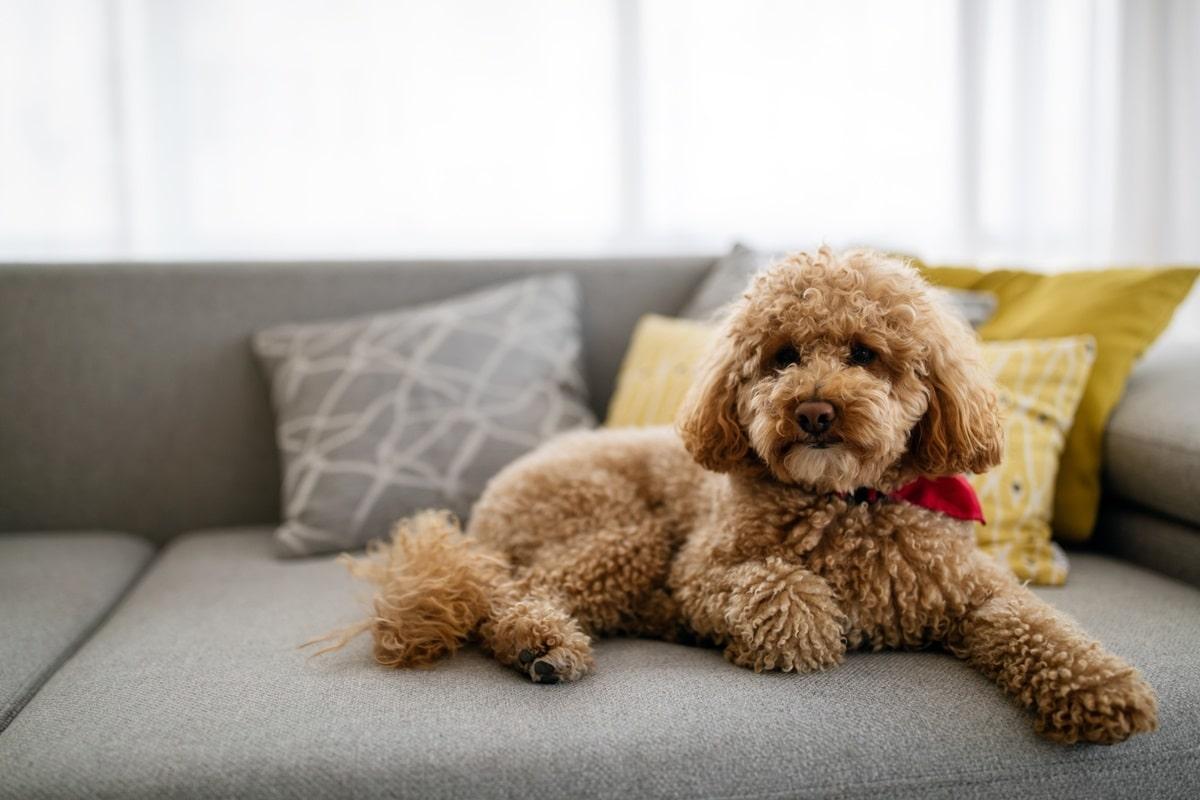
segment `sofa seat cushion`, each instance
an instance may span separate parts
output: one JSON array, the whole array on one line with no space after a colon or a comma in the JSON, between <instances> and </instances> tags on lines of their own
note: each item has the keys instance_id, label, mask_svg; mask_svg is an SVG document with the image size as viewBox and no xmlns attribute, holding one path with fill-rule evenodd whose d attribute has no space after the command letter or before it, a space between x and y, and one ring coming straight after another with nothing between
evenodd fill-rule
<instances>
[{"instance_id":1,"label":"sofa seat cushion","mask_svg":"<svg viewBox=\"0 0 1200 800\"><path fill-rule=\"evenodd\" d=\"M1200 526L1200 413L1200 360L1195 342L1165 342L1152 349L1132 373L1123 397L1110 419L1105 436L1105 460L1107 485L1117 494L1148 508Z\"/></svg>"},{"instance_id":2,"label":"sofa seat cushion","mask_svg":"<svg viewBox=\"0 0 1200 800\"><path fill-rule=\"evenodd\" d=\"M395 671L374 664L365 639L331 655L309 659L295 644L360 616L354 583L330 560L281 561L273 558L269 529L194 534L173 542L116 614L48 684L0 739L0 796L415 797L678 797L823 796L955 797L1178 796L1200 793L1200 689L1194 652L1200 647L1200 591L1104 557L1080 554L1067 588L1039 590L1140 666L1160 693L1162 730L1114 747L1061 747L1036 738L1030 719L985 679L949 656L935 652L856 654L835 670L810 675L756 674L727 664L717 651L644 641L610 640L597 645L598 671L576 685L538 686L470 649L431 670Z\"/></svg>"},{"instance_id":3,"label":"sofa seat cushion","mask_svg":"<svg viewBox=\"0 0 1200 800\"><path fill-rule=\"evenodd\" d=\"M64 533L0 534L0 731L4 730L60 664L69 657L116 602L152 556L154 548L148 541L124 533Z\"/></svg>"}]
</instances>

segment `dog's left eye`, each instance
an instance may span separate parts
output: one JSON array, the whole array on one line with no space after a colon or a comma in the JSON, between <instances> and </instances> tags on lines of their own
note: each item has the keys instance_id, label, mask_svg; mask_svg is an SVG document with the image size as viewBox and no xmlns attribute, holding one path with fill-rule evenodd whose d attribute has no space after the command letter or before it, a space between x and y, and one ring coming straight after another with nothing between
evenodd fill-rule
<instances>
[{"instance_id":1,"label":"dog's left eye","mask_svg":"<svg viewBox=\"0 0 1200 800\"><path fill-rule=\"evenodd\" d=\"M875 361L876 357L876 353L872 350L864 345L857 343L851 346L850 354L850 358L852 362L858 365L867 365Z\"/></svg>"},{"instance_id":2,"label":"dog's left eye","mask_svg":"<svg viewBox=\"0 0 1200 800\"><path fill-rule=\"evenodd\" d=\"M777 369L781 369L800 363L800 355L797 349L791 345L785 345L775 352L773 359L774 365Z\"/></svg>"}]
</instances>

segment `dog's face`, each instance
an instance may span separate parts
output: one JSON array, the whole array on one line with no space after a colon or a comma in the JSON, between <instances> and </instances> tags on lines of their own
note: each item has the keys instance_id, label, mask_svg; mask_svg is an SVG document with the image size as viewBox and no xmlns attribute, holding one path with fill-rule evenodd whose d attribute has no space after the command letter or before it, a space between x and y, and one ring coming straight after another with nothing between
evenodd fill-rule
<instances>
[{"instance_id":1,"label":"dog's face","mask_svg":"<svg viewBox=\"0 0 1200 800\"><path fill-rule=\"evenodd\" d=\"M824 249L817 254L792 256L756 278L745 298L731 311L718 345L680 414L680 432L694 459L711 470L726 471L742 466L768 469L776 479L822 492L844 492L876 484L888 468L905 460L912 470L926 474L981 472L999 462L1003 441L991 378L979 364L976 338L941 302L920 276L903 262L867 250L837 256Z\"/></svg>"}]
</instances>

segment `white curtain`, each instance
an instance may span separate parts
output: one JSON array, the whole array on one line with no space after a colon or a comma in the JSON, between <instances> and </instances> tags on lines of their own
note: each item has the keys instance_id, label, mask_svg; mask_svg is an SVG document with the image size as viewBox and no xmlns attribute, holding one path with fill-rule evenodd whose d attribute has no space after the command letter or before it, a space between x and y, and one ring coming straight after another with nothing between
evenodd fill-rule
<instances>
[{"instance_id":1,"label":"white curtain","mask_svg":"<svg viewBox=\"0 0 1200 800\"><path fill-rule=\"evenodd\" d=\"M962 118L972 171L963 185L963 198L972 210L963 250L996 260L1032 258L1053 263L1154 263L1200 261L1200 37L1200 3L1184 0L1056 0L1052 1L964 2L961 24L966 57Z\"/></svg>"},{"instance_id":2,"label":"white curtain","mask_svg":"<svg viewBox=\"0 0 1200 800\"><path fill-rule=\"evenodd\" d=\"M874 244L939 259L1050 266L1200 261L1200 0L946 0L816 3L756 0L413 0L0 0L0 259L296 257L643 252L717 249L738 238L769 247Z\"/></svg>"}]
</instances>

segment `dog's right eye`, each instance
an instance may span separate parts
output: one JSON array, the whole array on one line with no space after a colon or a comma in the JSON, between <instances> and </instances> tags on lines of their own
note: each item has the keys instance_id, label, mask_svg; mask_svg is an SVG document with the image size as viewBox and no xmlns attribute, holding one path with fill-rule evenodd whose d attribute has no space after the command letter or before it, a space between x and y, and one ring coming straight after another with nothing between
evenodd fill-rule
<instances>
[{"instance_id":1,"label":"dog's right eye","mask_svg":"<svg viewBox=\"0 0 1200 800\"><path fill-rule=\"evenodd\" d=\"M797 349L791 345L784 345L774 354L773 361L775 368L782 369L800 363L800 355Z\"/></svg>"}]
</instances>

